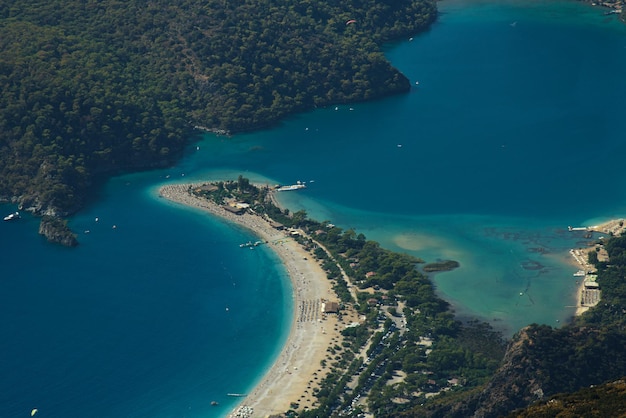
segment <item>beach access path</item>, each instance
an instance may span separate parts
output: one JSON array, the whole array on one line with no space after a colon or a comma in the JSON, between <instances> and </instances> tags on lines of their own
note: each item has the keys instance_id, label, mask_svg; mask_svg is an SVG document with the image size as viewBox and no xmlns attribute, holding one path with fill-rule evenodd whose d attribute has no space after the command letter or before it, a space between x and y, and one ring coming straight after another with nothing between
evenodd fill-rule
<instances>
[{"instance_id":1,"label":"beach access path","mask_svg":"<svg viewBox=\"0 0 626 418\"><path fill-rule=\"evenodd\" d=\"M327 358L327 348L340 342L342 338L336 316L321 314L321 300L336 301L336 296L324 271L312 255L308 252L286 232L275 229L262 217L248 212L238 215L231 213L214 203L189 193L191 188L202 184L177 184L160 187L159 194L164 198L185 205L202 209L214 215L250 230L262 240L279 256L291 280L294 292L294 316L289 336L278 358L255 388L243 398L241 403L230 416L235 417L261 417L285 412L290 409L292 401L298 404L298 409L314 407L316 401L312 390L324 377L329 369L321 367L321 361Z\"/></svg>"}]
</instances>

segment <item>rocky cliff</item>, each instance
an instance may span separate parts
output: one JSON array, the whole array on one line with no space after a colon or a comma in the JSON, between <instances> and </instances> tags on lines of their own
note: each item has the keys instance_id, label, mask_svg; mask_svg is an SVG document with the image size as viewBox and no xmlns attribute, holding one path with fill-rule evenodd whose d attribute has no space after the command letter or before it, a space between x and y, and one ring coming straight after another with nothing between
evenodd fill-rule
<instances>
[{"instance_id":1,"label":"rocky cliff","mask_svg":"<svg viewBox=\"0 0 626 418\"><path fill-rule=\"evenodd\" d=\"M59 218L51 216L44 216L40 223L39 234L45 236L48 241L61 244L62 245L70 247L74 247L78 245L78 241L75 234L70 229L67 225L67 222Z\"/></svg>"}]
</instances>

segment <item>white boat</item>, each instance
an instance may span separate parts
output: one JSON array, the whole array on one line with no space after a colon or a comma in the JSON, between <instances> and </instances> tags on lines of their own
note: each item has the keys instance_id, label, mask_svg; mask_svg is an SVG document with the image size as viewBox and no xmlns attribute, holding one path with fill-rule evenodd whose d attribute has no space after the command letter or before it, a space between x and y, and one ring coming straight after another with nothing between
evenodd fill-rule
<instances>
[{"instance_id":1,"label":"white boat","mask_svg":"<svg viewBox=\"0 0 626 418\"><path fill-rule=\"evenodd\" d=\"M20 218L20 216L19 212L15 212L3 217L4 221L8 221L15 220Z\"/></svg>"},{"instance_id":2,"label":"white boat","mask_svg":"<svg viewBox=\"0 0 626 418\"><path fill-rule=\"evenodd\" d=\"M303 183L299 181L298 180L297 184L284 186L281 186L276 189L278 191L289 191L301 189L306 188L306 185Z\"/></svg>"}]
</instances>

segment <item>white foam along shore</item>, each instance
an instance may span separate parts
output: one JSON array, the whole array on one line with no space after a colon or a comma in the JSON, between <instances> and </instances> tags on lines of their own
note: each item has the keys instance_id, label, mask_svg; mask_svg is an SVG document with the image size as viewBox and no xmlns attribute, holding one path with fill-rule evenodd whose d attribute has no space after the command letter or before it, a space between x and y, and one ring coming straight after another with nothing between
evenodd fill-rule
<instances>
[{"instance_id":1,"label":"white foam along shore","mask_svg":"<svg viewBox=\"0 0 626 418\"><path fill-rule=\"evenodd\" d=\"M328 370L319 366L327 354L326 348L341 338L337 325L336 317L322 315L320 306L322 300L336 300L336 296L325 273L317 261L285 231L277 230L263 217L246 212L238 215L228 211L214 203L189 193L192 188L202 184L178 184L164 186L159 189L160 196L175 202L202 209L216 216L249 229L268 245L279 257L284 265L292 282L294 302L294 316L289 336L279 356L256 387L243 398L236 410L231 413L231 417L262 417L287 411L293 402L297 403L300 409L313 407L315 400L312 394L312 387L322 380Z\"/></svg>"}]
</instances>

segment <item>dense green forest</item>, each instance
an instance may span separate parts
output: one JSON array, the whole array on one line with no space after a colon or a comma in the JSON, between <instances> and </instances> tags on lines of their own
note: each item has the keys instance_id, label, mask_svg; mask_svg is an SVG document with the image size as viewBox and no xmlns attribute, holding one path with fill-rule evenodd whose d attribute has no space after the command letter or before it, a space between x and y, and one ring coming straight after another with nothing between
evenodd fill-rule
<instances>
[{"instance_id":1,"label":"dense green forest","mask_svg":"<svg viewBox=\"0 0 626 418\"><path fill-rule=\"evenodd\" d=\"M17 200L24 207L42 213L65 215L81 208L87 191L98 175L172 164L192 135L194 126L233 132L268 126L290 113L333 103L364 100L409 90L408 80L387 62L381 51L381 43L425 29L436 17L436 8L433 0L348 0L324 2L307 0L292 2L281 0L206 1L178 0L80 0L25 1L0 3L0 177L0 198Z\"/></svg>"}]
</instances>

